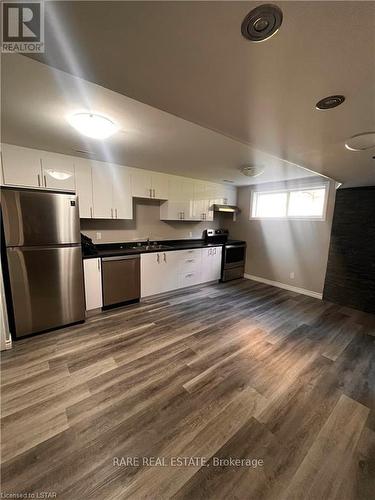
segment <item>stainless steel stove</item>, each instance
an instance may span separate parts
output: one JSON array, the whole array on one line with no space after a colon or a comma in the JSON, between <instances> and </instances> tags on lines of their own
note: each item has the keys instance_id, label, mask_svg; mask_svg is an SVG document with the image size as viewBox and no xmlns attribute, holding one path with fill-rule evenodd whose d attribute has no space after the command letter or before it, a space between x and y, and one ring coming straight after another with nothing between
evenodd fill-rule
<instances>
[{"instance_id":1,"label":"stainless steel stove","mask_svg":"<svg viewBox=\"0 0 375 500\"><path fill-rule=\"evenodd\" d=\"M246 255L246 241L234 240L229 239L229 234L228 230L222 229L205 229L204 234L205 244L223 244L221 281L225 282L226 281L242 278L244 275Z\"/></svg>"}]
</instances>

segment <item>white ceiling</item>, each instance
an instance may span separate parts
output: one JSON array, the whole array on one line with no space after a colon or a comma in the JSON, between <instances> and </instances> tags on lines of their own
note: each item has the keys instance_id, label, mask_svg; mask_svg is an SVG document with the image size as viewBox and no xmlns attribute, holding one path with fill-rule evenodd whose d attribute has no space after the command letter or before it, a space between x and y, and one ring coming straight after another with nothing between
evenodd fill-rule
<instances>
[{"instance_id":1,"label":"white ceiling","mask_svg":"<svg viewBox=\"0 0 375 500\"><path fill-rule=\"evenodd\" d=\"M275 36L260 44L251 43L241 36L240 27L243 17L255 6L263 2L228 1L212 2L117 2L46 2L46 53L34 58L112 90L231 137L255 148L339 180L347 186L375 184L375 151L351 152L344 148L345 139L355 134L375 129L375 2L351 1L307 1L277 2L284 14L283 24ZM238 182L237 168L242 162L259 160L243 146L188 124L181 128L171 117L160 126L161 114L154 114L146 126L135 110L137 105L132 100L134 116L121 115L121 123L128 124L130 129L137 123L139 133L133 142L122 133L122 141L111 143L111 154L150 169L157 163L167 170L180 169L199 173L201 178L232 178ZM315 104L322 96L343 93L347 97L344 105L329 111L321 112L314 109ZM17 101L6 109L5 137L16 133L17 125L10 115L17 114ZM50 108L61 106L62 92L56 91L58 100L48 98L49 106L42 107L46 116ZM4 103L16 91L11 87L5 88ZM118 115L119 108L113 106L104 111ZM146 145L155 146L151 138L157 142L153 157ZM64 139L55 137L55 149ZM181 137L188 127L192 135ZM195 133L201 139L192 144ZM34 134L37 140L37 133L29 128L28 134ZM80 105L77 94L74 105ZM263 176L258 181L269 180Z\"/></svg>"},{"instance_id":2,"label":"white ceiling","mask_svg":"<svg viewBox=\"0 0 375 500\"><path fill-rule=\"evenodd\" d=\"M122 95L20 55L5 55L2 60L2 138L3 142L79 156L78 150L90 151L89 157L120 164L220 182L225 179L234 181L235 186L259 182L306 177L313 174L297 166L256 150L242 143L205 128ZM111 117L120 127L120 131L104 142L85 138L69 125L66 118L70 113L89 109ZM243 176L238 168L248 162L266 167L264 174L253 179Z\"/></svg>"}]
</instances>

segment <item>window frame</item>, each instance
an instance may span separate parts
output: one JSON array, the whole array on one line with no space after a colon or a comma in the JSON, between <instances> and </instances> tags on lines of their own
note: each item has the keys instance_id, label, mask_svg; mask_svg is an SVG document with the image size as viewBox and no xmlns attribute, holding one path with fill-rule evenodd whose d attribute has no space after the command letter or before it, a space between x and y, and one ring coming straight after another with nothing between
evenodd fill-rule
<instances>
[{"instance_id":1,"label":"window frame","mask_svg":"<svg viewBox=\"0 0 375 500\"><path fill-rule=\"evenodd\" d=\"M308 184L301 186L279 188L260 190L253 189L251 190L250 203L250 220L276 220L280 221L287 220L314 221L326 221L327 209L329 194L330 184L328 181L314 184ZM322 216L310 216L306 215L296 216L289 216L288 214L290 195L291 192L296 191L301 191L317 189L320 189L324 187L325 193ZM286 216L275 216L271 217L261 216L253 216L253 213L257 211L253 209L256 202L258 194L276 194L278 193L287 193L286 212Z\"/></svg>"}]
</instances>

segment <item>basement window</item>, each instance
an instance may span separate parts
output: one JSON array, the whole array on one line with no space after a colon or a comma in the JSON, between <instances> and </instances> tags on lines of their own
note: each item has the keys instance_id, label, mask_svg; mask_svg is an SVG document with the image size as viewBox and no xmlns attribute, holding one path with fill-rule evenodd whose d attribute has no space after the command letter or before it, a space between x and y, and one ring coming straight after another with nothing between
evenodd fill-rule
<instances>
[{"instance_id":1,"label":"basement window","mask_svg":"<svg viewBox=\"0 0 375 500\"><path fill-rule=\"evenodd\" d=\"M312 220L325 220L328 191L328 183L309 187L289 188L285 188L281 190L263 191L253 191L251 199L251 219L289 219Z\"/></svg>"}]
</instances>

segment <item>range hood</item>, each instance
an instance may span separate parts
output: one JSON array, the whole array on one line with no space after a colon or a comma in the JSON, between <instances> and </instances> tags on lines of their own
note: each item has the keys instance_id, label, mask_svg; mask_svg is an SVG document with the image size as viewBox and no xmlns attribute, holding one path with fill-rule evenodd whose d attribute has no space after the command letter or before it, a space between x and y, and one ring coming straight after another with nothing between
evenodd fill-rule
<instances>
[{"instance_id":1,"label":"range hood","mask_svg":"<svg viewBox=\"0 0 375 500\"><path fill-rule=\"evenodd\" d=\"M214 204L213 207L214 212L219 212L236 213L236 214L240 212L240 210L237 206L231 205L218 204Z\"/></svg>"}]
</instances>

